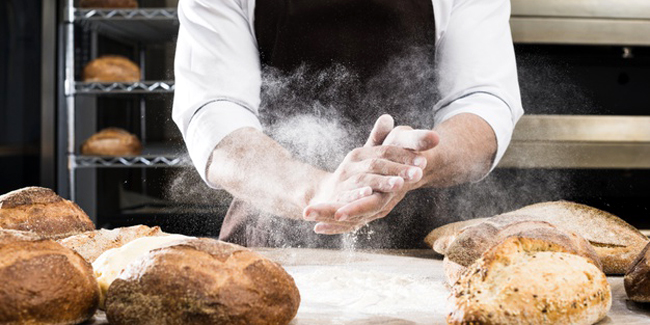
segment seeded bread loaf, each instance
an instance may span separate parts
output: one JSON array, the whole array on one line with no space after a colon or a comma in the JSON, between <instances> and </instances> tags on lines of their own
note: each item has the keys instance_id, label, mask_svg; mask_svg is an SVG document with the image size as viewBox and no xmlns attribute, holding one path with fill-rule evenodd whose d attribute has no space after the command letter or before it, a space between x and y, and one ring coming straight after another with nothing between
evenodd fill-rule
<instances>
[{"instance_id":1,"label":"seeded bread loaf","mask_svg":"<svg viewBox=\"0 0 650 325\"><path fill-rule=\"evenodd\" d=\"M544 240L555 244L564 248L564 251L582 256L590 260L599 268L602 268L599 259L591 245L584 239L574 233L564 231L546 222L538 221L525 221L510 223L503 226L486 221L486 222L466 228L464 230L449 247L446 257L451 262L453 262L463 267L467 267L480 258L483 253L495 245L509 237L536 239ZM455 276L447 273L447 281L453 281Z\"/></svg>"},{"instance_id":2,"label":"seeded bread loaf","mask_svg":"<svg viewBox=\"0 0 650 325\"><path fill-rule=\"evenodd\" d=\"M59 196L49 188L33 187L26 187L0 196L0 229L9 229L32 232L39 237L55 239L66 237L95 229L94 225L85 212L76 204Z\"/></svg>"},{"instance_id":3,"label":"seeded bread loaf","mask_svg":"<svg viewBox=\"0 0 650 325\"><path fill-rule=\"evenodd\" d=\"M460 279L452 288L453 310L446 320L450 324L593 324L604 318L611 307L612 299L611 290L604 273L589 259L567 252L563 246L541 239L510 237L487 251L461 275Z\"/></svg>"}]
</instances>

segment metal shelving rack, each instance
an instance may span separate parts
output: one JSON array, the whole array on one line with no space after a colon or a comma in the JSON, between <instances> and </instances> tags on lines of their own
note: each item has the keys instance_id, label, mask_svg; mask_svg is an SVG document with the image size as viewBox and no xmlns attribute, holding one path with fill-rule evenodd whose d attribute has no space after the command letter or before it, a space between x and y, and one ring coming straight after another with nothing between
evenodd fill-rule
<instances>
[{"instance_id":1,"label":"metal shelving rack","mask_svg":"<svg viewBox=\"0 0 650 325\"><path fill-rule=\"evenodd\" d=\"M177 33L179 26L176 8L116 9L79 9L74 7L74 0L66 0L63 13L64 31L61 37L63 57L60 67L63 77L61 109L59 116L64 117L66 145L67 187L58 189L74 201L77 197L76 180L75 171L79 169L106 168L159 168L189 166L190 164L181 152L175 152L169 148L161 147L148 149L146 144L144 152L141 156L125 157L108 157L76 155L76 135L75 122L77 96L123 96L136 95L145 96L151 94L174 93L174 81L168 80L129 82L81 82L75 80L75 28L81 27L112 39L127 43L140 44L163 42L173 40ZM144 130L145 102L143 97L140 102L141 118L141 129ZM140 50L141 69L144 73L144 52ZM145 142L143 133L140 138Z\"/></svg>"}]
</instances>

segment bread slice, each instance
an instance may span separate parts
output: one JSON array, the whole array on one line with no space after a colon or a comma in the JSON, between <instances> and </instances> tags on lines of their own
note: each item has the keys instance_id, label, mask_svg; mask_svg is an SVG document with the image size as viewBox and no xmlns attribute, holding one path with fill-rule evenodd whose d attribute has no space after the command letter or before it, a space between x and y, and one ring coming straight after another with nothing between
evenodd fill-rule
<instances>
[{"instance_id":1,"label":"bread slice","mask_svg":"<svg viewBox=\"0 0 650 325\"><path fill-rule=\"evenodd\" d=\"M423 241L436 252L442 255L445 255L449 246L454 241L456 237L464 228L481 223L488 218L479 218L451 223L437 228L429 233Z\"/></svg>"},{"instance_id":2,"label":"bread slice","mask_svg":"<svg viewBox=\"0 0 650 325\"><path fill-rule=\"evenodd\" d=\"M77 252L89 263L93 263L101 254L110 249L120 247L134 240L142 237L161 236L167 235L158 226L154 227L150 227L142 225L118 228L111 230L103 229L87 232L59 240L60 244Z\"/></svg>"},{"instance_id":3,"label":"bread slice","mask_svg":"<svg viewBox=\"0 0 650 325\"><path fill-rule=\"evenodd\" d=\"M650 302L650 244L648 244L637 257L625 275L624 280L624 285L626 293L629 299L633 301L646 303Z\"/></svg>"},{"instance_id":4,"label":"bread slice","mask_svg":"<svg viewBox=\"0 0 650 325\"><path fill-rule=\"evenodd\" d=\"M76 204L59 196L51 189L39 187L26 187L0 196L0 229L10 229L24 231L30 231L44 238L57 239L96 229L94 225L85 212Z\"/></svg>"},{"instance_id":5,"label":"bread slice","mask_svg":"<svg viewBox=\"0 0 650 325\"><path fill-rule=\"evenodd\" d=\"M567 252L563 246L539 238L529 238L509 237L486 252L462 274L460 279L454 286L452 290L453 310L446 319L449 324L593 324L604 318L611 307L612 299L611 290L604 273L589 259Z\"/></svg>"},{"instance_id":6,"label":"bread slice","mask_svg":"<svg viewBox=\"0 0 650 325\"><path fill-rule=\"evenodd\" d=\"M480 224L465 228L458 236L448 249L446 257L451 261L466 267L470 265L480 258L483 253L498 243L509 237L518 237L534 239L540 239L551 242L564 248L564 251L579 255L591 260L597 267L601 267L599 259L595 251L586 240L574 233L562 230L555 226L547 222L539 221L517 221L501 225L495 222L494 224L491 219Z\"/></svg>"},{"instance_id":7,"label":"bread slice","mask_svg":"<svg viewBox=\"0 0 650 325\"><path fill-rule=\"evenodd\" d=\"M577 233L588 241L594 248L600 259L605 273L615 275L624 274L641 251L649 241L648 238L628 223L612 214L586 205L565 201L556 201L535 204L489 219L495 223L502 224L522 220L531 220L546 221L562 229Z\"/></svg>"}]
</instances>

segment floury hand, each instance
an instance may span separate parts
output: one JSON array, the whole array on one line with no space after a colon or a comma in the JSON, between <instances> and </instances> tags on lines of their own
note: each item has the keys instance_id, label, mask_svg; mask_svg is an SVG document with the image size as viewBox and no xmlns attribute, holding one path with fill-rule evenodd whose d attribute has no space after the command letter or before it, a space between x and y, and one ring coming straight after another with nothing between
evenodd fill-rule
<instances>
[{"instance_id":1,"label":"floury hand","mask_svg":"<svg viewBox=\"0 0 650 325\"><path fill-rule=\"evenodd\" d=\"M376 154L391 152L392 163L379 168L369 169L358 172L373 173L378 173L382 175L392 175L393 179L398 178L393 186L387 187L380 187L367 185L348 190L335 201L324 201L312 200L315 204L311 204L304 210L303 217L307 220L320 222L314 227L315 232L325 234L337 234L353 231L374 220L385 217L399 202L409 190L416 188L416 184L422 179L422 172L427 163L426 158L416 152L430 150L438 144L438 136L435 132L427 130L414 130L410 127L404 126L393 127L394 123L391 115L383 115L377 121L364 147L353 150L350 154L355 155L361 152L372 156L365 156L366 160L382 161L385 157ZM359 177L355 185L364 185L364 177ZM408 164L409 159L413 167L397 166L401 162ZM385 167L391 164L395 168L389 169ZM345 165L345 160L338 169ZM404 157L396 156L400 154Z\"/></svg>"}]
</instances>

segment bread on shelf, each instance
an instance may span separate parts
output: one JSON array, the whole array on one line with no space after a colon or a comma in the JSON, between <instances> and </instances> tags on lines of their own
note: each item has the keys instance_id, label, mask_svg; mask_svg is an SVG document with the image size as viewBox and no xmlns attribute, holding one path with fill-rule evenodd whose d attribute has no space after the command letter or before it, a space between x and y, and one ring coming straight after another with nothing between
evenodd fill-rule
<instances>
[{"instance_id":1,"label":"bread on shelf","mask_svg":"<svg viewBox=\"0 0 650 325\"><path fill-rule=\"evenodd\" d=\"M116 55L104 55L93 60L84 67L83 74L83 80L86 82L135 82L140 81L140 69L136 64L125 57Z\"/></svg>"},{"instance_id":2,"label":"bread on shelf","mask_svg":"<svg viewBox=\"0 0 650 325\"><path fill-rule=\"evenodd\" d=\"M93 135L82 144L81 151L82 155L109 156L136 156L142 154L142 145L139 139L134 135L123 129L111 127L104 129Z\"/></svg>"},{"instance_id":3,"label":"bread on shelf","mask_svg":"<svg viewBox=\"0 0 650 325\"><path fill-rule=\"evenodd\" d=\"M106 9L115 8L138 8L138 4L136 0L79 0L79 7L84 8L108 8Z\"/></svg>"}]
</instances>

